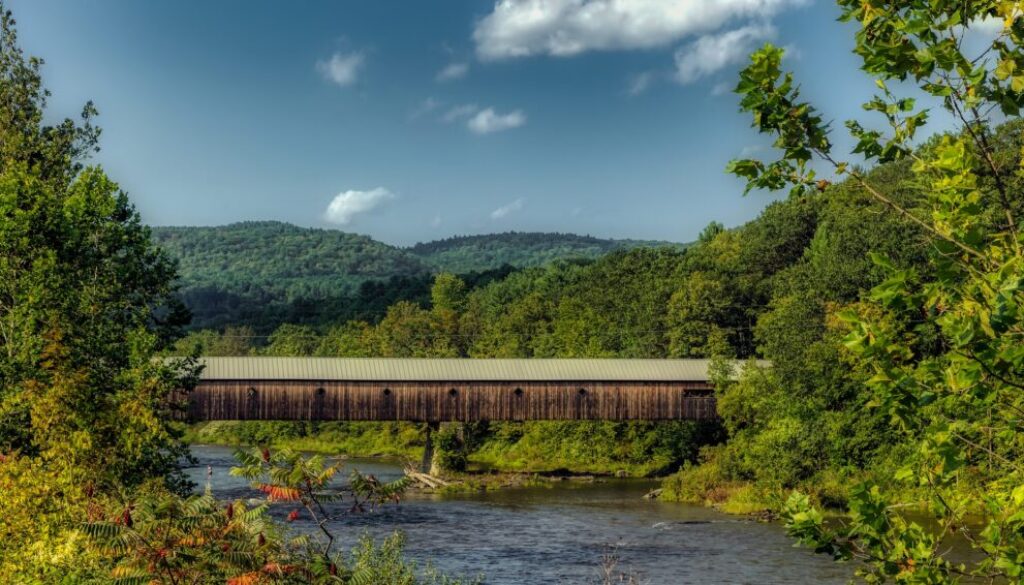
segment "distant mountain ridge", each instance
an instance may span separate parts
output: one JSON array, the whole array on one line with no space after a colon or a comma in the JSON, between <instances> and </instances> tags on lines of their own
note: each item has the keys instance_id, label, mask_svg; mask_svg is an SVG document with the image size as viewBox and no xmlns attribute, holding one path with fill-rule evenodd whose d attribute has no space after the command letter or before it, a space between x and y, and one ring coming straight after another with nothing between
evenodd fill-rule
<instances>
[{"instance_id":1,"label":"distant mountain ridge","mask_svg":"<svg viewBox=\"0 0 1024 585\"><path fill-rule=\"evenodd\" d=\"M454 272L463 272L485 270L506 264L519 268L545 265L553 261L576 258L594 259L616 250L645 247L671 246L680 248L684 245L669 242L641 240L616 240L569 233L531 232L519 232L511 231L485 235L455 236L412 246L407 249L436 269Z\"/></svg>"},{"instance_id":2,"label":"distant mountain ridge","mask_svg":"<svg viewBox=\"0 0 1024 585\"><path fill-rule=\"evenodd\" d=\"M403 248L380 242L367 236L331 229L307 228L276 221L250 221L212 227L151 227L153 240L178 261L182 297L194 314L194 327L218 327L242 324L265 325L276 322L338 322L353 318L373 320L393 301L405 299L423 302L427 298L431 276L443 270L465 275L477 285L513 268L537 266L564 259L595 259L613 251L641 246L680 245L663 242L606 239L562 233L511 232L472 236L458 236Z\"/></svg>"}]
</instances>

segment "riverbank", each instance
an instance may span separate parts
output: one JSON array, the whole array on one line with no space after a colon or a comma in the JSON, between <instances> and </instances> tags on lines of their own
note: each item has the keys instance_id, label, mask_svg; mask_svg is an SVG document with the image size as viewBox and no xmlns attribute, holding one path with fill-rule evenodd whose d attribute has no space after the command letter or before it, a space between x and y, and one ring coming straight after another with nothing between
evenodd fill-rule
<instances>
[{"instance_id":1,"label":"riverbank","mask_svg":"<svg viewBox=\"0 0 1024 585\"><path fill-rule=\"evenodd\" d=\"M543 487L566 483L600 482L609 478L646 478L660 481L661 501L703 506L731 515L764 519L776 518L790 490L769 489L747 481L726 481L714 464L688 465L676 470L668 449L659 452L642 447L658 441L651 439L660 429L626 427L627 433L617 433L613 423L503 423L480 428L468 424L466 431L469 447L467 471L445 474L446 485L422 491L440 493L482 492L521 487ZM342 454L354 458L374 458L417 467L422 458L425 441L423 425L394 422L307 423L218 421L191 425L185 430L187 443L233 447L259 445L328 454ZM848 483L835 478L805 486L815 502L838 510L845 506ZM645 461L630 453L650 453L650 459Z\"/></svg>"},{"instance_id":2,"label":"riverbank","mask_svg":"<svg viewBox=\"0 0 1024 585\"><path fill-rule=\"evenodd\" d=\"M697 450L714 432L705 425L686 421L657 423L566 422L544 421L523 423L478 423L465 425L463 430L467 460L471 471L562 476L665 477L696 456ZM190 443L231 446L258 445L356 457L389 457L418 463L422 458L426 435L423 425L403 422L260 422L219 421L190 425L185 430L185 440Z\"/></svg>"}]
</instances>

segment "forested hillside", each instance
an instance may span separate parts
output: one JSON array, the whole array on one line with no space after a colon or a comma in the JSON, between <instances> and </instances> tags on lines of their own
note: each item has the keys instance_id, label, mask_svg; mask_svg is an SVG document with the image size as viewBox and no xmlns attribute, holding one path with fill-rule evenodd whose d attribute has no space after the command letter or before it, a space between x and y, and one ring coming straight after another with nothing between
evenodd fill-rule
<instances>
[{"instance_id":1,"label":"forested hillside","mask_svg":"<svg viewBox=\"0 0 1024 585\"><path fill-rule=\"evenodd\" d=\"M383 316L388 306L402 299L422 304L428 299L431 276L439 270L458 272L471 287L519 267L540 266L564 258L592 260L614 250L662 243L625 240L611 240L567 234L511 233L453 238L402 249L359 235L336 230L300 227L280 222L241 222L219 227L152 227L154 240L178 261L182 300L193 313L192 328L221 328L232 325L245 325L265 333L282 323L331 324L356 319L374 322Z\"/></svg>"},{"instance_id":2,"label":"forested hillside","mask_svg":"<svg viewBox=\"0 0 1024 585\"><path fill-rule=\"evenodd\" d=\"M402 251L367 237L335 230L310 229L279 222L245 222L217 227L153 227L153 238L178 264L182 298L193 314L193 325L203 327L214 327L242 323L259 326L285 319L299 321L327 316L318 314L309 316L307 306L320 301L336 301L336 305L350 305L349 298L358 295L359 286L367 282L394 279L391 288L404 298L421 290L419 284L428 271L421 261ZM354 319L359 313L344 315Z\"/></svg>"},{"instance_id":3,"label":"forested hillside","mask_svg":"<svg viewBox=\"0 0 1024 585\"><path fill-rule=\"evenodd\" d=\"M563 233L507 232L495 234L452 237L411 246L408 250L435 269L457 273L486 270L507 264L518 268L542 266L556 260L569 259L595 259L612 251L643 247L669 246L679 248L684 245L667 242L639 240L617 240Z\"/></svg>"}]
</instances>

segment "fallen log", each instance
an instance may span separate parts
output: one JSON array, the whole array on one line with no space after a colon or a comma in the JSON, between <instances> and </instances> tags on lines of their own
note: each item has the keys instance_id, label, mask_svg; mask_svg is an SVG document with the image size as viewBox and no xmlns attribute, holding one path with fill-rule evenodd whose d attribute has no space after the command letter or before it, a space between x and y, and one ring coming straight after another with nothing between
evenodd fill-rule
<instances>
[{"instance_id":1,"label":"fallen log","mask_svg":"<svg viewBox=\"0 0 1024 585\"><path fill-rule=\"evenodd\" d=\"M406 467L405 472L406 476L416 483L424 485L432 489L436 489L440 487L445 487L450 485L450 483L442 479L432 475L418 471L411 467Z\"/></svg>"}]
</instances>

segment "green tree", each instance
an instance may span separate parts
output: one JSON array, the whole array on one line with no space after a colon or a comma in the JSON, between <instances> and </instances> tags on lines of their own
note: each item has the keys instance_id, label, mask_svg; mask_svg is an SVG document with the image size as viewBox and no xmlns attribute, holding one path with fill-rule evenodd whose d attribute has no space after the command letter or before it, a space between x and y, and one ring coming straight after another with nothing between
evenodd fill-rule
<instances>
[{"instance_id":1,"label":"green tree","mask_svg":"<svg viewBox=\"0 0 1024 585\"><path fill-rule=\"evenodd\" d=\"M86 126L32 127L41 119L46 95L39 78L39 60L23 58L17 46L11 15L5 12L0 23L0 76L10 101L0 102L0 115L8 120L2 128L5 145L19 143L0 164L0 375L0 450L51 459L54 465L108 470L114 479L131 483L171 470L182 450L159 415L167 413L169 391L178 380L174 369L152 360L153 353L171 341L182 316L172 298L173 264L149 242L149 235L124 193L97 168L81 169L80 156L94 147L95 131Z\"/></svg>"},{"instance_id":2,"label":"green tree","mask_svg":"<svg viewBox=\"0 0 1024 585\"><path fill-rule=\"evenodd\" d=\"M187 361L181 368L153 358L173 340L184 316L173 298L174 265L150 242L149 234L123 192L100 169L83 167L83 157L95 149L98 131L90 124L94 109L87 104L81 121L66 120L54 126L44 125L47 92L42 85L39 60L25 57L17 44L13 18L0 3L0 476L5 490L0 496L0 518L19 518L20 489L39 494L40 489L31 485L46 477L44 501L28 526L14 527L0 543L0 580L10 582L45 581L55 541L40 542L40 537L68 538L70 512L84 507L87 491L131 487L162 476L173 489L185 487L176 465L187 452L170 420L172 390L185 384L193 372Z\"/></svg>"},{"instance_id":3,"label":"green tree","mask_svg":"<svg viewBox=\"0 0 1024 585\"><path fill-rule=\"evenodd\" d=\"M920 203L912 206L834 152L826 123L810 104L801 101L791 74L781 72L782 51L769 45L754 54L736 89L759 131L774 135L781 157L771 162L748 160L732 162L730 169L748 180L748 188L789 189L794 197L827 187L810 167L815 158L846 177L896 217L920 230L930 253L931 270L924 272L900 266L879 253L872 257L887 279L873 289L863 308L842 314L852 330L844 344L872 374L868 382L873 398L914 451L885 482L867 482L851 492L849 520L838 526L825 524L806 496L794 493L784 510L789 528L800 539L840 559L857 558L865 563L859 572L868 582L945 583L969 576L1020 583L1024 569L1024 481L1022 429L1024 360L1020 336L1024 331L1024 261L1016 219L1020 208L1020 154L1002 155L992 123L995 115L1016 119L1024 102L1024 78L1018 69L1024 62L1024 24L1020 2L886 2L839 0L844 19L860 23L855 49L880 91L864 108L881 116L888 129L885 133L855 119L846 124L856 142L853 153L876 162L908 161ZM960 123L956 131L915 147L917 132L927 120L927 111L892 90L907 81L934 98ZM982 19L996 19L1004 25L981 54L966 54L961 38ZM962 537L976 552L970 561L954 562L947 551L953 534ZM922 524L904 513L919 493L932 520Z\"/></svg>"},{"instance_id":4,"label":"green tree","mask_svg":"<svg viewBox=\"0 0 1024 585\"><path fill-rule=\"evenodd\" d=\"M247 326L228 326L222 332L206 329L198 331L192 331L175 342L169 353L179 356L199 355L206 356L244 356L253 353L255 344L258 337L253 329Z\"/></svg>"},{"instance_id":5,"label":"green tree","mask_svg":"<svg viewBox=\"0 0 1024 585\"><path fill-rule=\"evenodd\" d=\"M274 356L311 356L316 352L320 343L320 338L314 327L288 324L283 324L274 331L269 337L267 347L262 350L264 354Z\"/></svg>"},{"instance_id":6,"label":"green tree","mask_svg":"<svg viewBox=\"0 0 1024 585\"><path fill-rule=\"evenodd\" d=\"M722 283L707 276L699 271L690 274L681 288L673 294L669 301L667 319L669 342L669 354L674 357L706 357L710 355L708 344L718 339L723 339L725 335L719 324L725 322L727 313L732 303L728 293Z\"/></svg>"}]
</instances>

